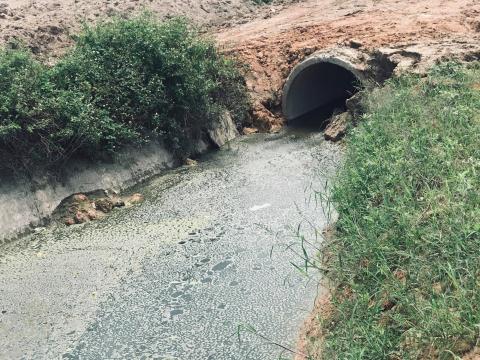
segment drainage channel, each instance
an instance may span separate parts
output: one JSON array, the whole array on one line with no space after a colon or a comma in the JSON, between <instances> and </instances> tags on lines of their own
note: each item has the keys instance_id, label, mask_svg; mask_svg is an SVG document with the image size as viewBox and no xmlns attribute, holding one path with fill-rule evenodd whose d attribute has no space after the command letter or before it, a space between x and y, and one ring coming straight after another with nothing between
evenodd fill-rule
<instances>
[{"instance_id":1,"label":"drainage channel","mask_svg":"<svg viewBox=\"0 0 480 360\"><path fill-rule=\"evenodd\" d=\"M283 351L272 342L294 349L299 329L312 308L317 291L317 281L303 276L291 263L301 265L302 243L294 240L298 224L310 240L316 235L309 223L320 229L327 225L330 213L315 204L312 188L321 191L334 174L342 156L341 147L323 140L321 133L298 134L284 128L279 134L257 134L237 139L224 148L200 158L198 166L178 168L139 186L134 190L145 195L145 202L138 206L115 212L101 222L92 222L76 227L49 228L26 239L27 248L12 247L0 263L0 305L1 315L0 357L34 359L144 359L276 360Z\"/></svg>"}]
</instances>

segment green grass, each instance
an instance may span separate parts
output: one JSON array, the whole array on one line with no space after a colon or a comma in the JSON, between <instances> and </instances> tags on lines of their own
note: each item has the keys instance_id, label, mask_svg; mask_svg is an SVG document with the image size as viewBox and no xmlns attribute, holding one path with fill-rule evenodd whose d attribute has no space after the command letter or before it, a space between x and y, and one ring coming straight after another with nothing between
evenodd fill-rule
<instances>
[{"instance_id":1,"label":"green grass","mask_svg":"<svg viewBox=\"0 0 480 360\"><path fill-rule=\"evenodd\" d=\"M332 200L339 214L335 239L326 245L323 253L328 255L328 278L332 286L334 313L321 324L325 335L323 359L455 359L474 347L479 339L480 326L480 63L465 67L453 63L434 67L426 78L410 75L389 81L384 88L375 90L366 96L367 113L360 125L348 135L346 161L333 189Z\"/></svg>"},{"instance_id":2,"label":"green grass","mask_svg":"<svg viewBox=\"0 0 480 360\"><path fill-rule=\"evenodd\" d=\"M102 158L110 156L126 145L140 145L154 138L159 139L178 157L186 157L195 151L194 146L205 130L210 128L227 109L238 124L243 123L248 116L249 102L241 66L218 51L213 42L200 36L196 30L183 19L173 19L161 24L150 16L146 15L131 19L113 19L92 27L87 26L77 38L74 48L52 68L36 61L28 51L5 49L0 51L0 159L0 170L13 169L30 170L34 167L56 168L72 157Z\"/></svg>"}]
</instances>

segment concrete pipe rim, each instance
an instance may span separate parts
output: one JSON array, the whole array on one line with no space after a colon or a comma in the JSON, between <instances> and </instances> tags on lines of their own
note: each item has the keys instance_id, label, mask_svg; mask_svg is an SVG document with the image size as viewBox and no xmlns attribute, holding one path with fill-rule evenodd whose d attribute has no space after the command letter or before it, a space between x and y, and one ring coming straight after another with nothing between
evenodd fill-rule
<instances>
[{"instance_id":1,"label":"concrete pipe rim","mask_svg":"<svg viewBox=\"0 0 480 360\"><path fill-rule=\"evenodd\" d=\"M313 66L324 63L330 64L338 66L351 73L355 78L360 86L365 85L365 78L359 69L356 69L352 62L333 55L323 55L318 53L314 53L294 67L287 78L287 79L283 88L282 97L282 114L287 121L290 120L287 115L287 99L290 89L299 75L306 69Z\"/></svg>"}]
</instances>

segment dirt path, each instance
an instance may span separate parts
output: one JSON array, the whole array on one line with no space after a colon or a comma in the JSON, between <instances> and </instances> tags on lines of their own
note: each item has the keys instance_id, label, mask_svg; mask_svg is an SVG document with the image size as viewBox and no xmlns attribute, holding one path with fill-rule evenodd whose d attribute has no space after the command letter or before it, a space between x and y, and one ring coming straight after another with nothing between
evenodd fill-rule
<instances>
[{"instance_id":1,"label":"dirt path","mask_svg":"<svg viewBox=\"0 0 480 360\"><path fill-rule=\"evenodd\" d=\"M315 51L336 46L361 47L367 53L384 47L401 49L415 57L414 68L424 68L439 59L453 57L472 60L480 57L480 2L471 0L446 1L442 0L414 0L408 1L386 0L379 1L359 0L354 1L324 0L312 0L301 2L279 12L269 19L259 19L219 33L217 38L227 50L238 55L252 67L248 81L257 103L256 108L259 121L257 125L269 128L282 122L267 111L279 106L280 91L286 78L294 65Z\"/></svg>"}]
</instances>

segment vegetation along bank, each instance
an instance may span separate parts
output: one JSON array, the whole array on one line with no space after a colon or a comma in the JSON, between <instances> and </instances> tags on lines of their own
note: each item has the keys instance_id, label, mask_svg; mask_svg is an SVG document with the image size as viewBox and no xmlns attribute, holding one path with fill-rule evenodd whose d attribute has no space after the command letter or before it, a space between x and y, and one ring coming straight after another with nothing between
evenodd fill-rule
<instances>
[{"instance_id":1,"label":"vegetation along bank","mask_svg":"<svg viewBox=\"0 0 480 360\"><path fill-rule=\"evenodd\" d=\"M184 20L176 18L161 24L147 15L128 20L115 19L85 29L76 39L76 45L51 68L35 60L29 52L19 47L0 50L0 166L3 170L27 170L58 167L73 157L96 159L110 156L125 145L139 145L158 138L178 157L185 158L194 151L195 142L225 111L229 111L235 122L241 124L248 116L249 103L240 66L234 60L219 53L213 42L198 35L197 31Z\"/></svg>"},{"instance_id":2,"label":"vegetation along bank","mask_svg":"<svg viewBox=\"0 0 480 360\"><path fill-rule=\"evenodd\" d=\"M467 66L448 63L433 68L426 77L407 75L388 81L385 87L366 94L364 101L366 112L359 126L351 130L347 140L346 162L332 190L332 201L339 215L334 234L322 251L322 268L326 267L326 274L331 290L330 305L319 310L307 340L311 358L339 359L457 359L474 349L479 339L480 309L480 264L478 253L480 246L480 147L480 63L473 63Z\"/></svg>"}]
</instances>

